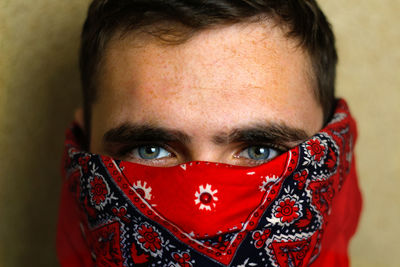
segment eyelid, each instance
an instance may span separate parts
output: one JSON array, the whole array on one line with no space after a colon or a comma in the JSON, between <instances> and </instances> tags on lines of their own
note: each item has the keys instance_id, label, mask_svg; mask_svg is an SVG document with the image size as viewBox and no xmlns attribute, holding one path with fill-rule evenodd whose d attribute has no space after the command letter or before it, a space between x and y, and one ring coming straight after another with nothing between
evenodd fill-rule
<instances>
[{"instance_id":1,"label":"eyelid","mask_svg":"<svg viewBox=\"0 0 400 267\"><path fill-rule=\"evenodd\" d=\"M263 164L272 160L278 156L291 149L287 146L281 145L282 144L262 143L246 143L248 144L243 144L239 150L234 154L234 158L238 160L242 160L247 162L246 166L257 166ZM256 160L249 158L239 156L242 152L249 148L255 146L262 147L266 147L277 151L277 155L272 158L271 158L264 160Z\"/></svg>"},{"instance_id":2,"label":"eyelid","mask_svg":"<svg viewBox=\"0 0 400 267\"><path fill-rule=\"evenodd\" d=\"M164 158L147 160L145 159L135 158L134 160L130 159L126 159L125 161L128 161L133 162L139 164L150 166L159 167L165 167L178 165L178 163L177 165L173 159L172 162L173 162L171 165L171 158L169 157L162 157Z\"/></svg>"},{"instance_id":3,"label":"eyelid","mask_svg":"<svg viewBox=\"0 0 400 267\"><path fill-rule=\"evenodd\" d=\"M157 160L165 158L170 158L171 154L168 150L162 147L153 145L143 145L145 146L140 146L133 149L132 149L130 154L135 158L137 158L145 160ZM157 154L155 155L151 155L150 156L148 159L144 154L148 153L147 152L146 150L149 148L156 148L157 152ZM155 157L153 158L152 156L153 156Z\"/></svg>"},{"instance_id":4,"label":"eyelid","mask_svg":"<svg viewBox=\"0 0 400 267\"><path fill-rule=\"evenodd\" d=\"M123 146L117 153L118 156L121 157L125 157L129 156L134 149L137 149L143 146L157 146L161 148L166 150L171 155L167 158L169 158L172 156L176 156L176 154L170 146L166 145L167 144L162 144L155 142L142 142L144 143L139 143L132 145ZM151 159L154 160L161 160L159 159ZM166 158L168 157L164 157L162 158ZM145 160L148 161L150 160Z\"/></svg>"},{"instance_id":5,"label":"eyelid","mask_svg":"<svg viewBox=\"0 0 400 267\"><path fill-rule=\"evenodd\" d=\"M250 147L256 146L261 147L266 147L274 149L280 152L281 153L283 153L291 149L290 147L284 144L270 143L245 143L247 144L243 144L239 150L240 150L240 152Z\"/></svg>"}]
</instances>

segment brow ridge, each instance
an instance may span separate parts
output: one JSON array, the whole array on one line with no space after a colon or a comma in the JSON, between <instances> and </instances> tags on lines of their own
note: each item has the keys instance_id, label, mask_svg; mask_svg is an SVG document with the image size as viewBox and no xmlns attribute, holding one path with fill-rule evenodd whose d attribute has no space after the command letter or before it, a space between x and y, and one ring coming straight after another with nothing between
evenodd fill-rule
<instances>
[{"instance_id":1,"label":"brow ridge","mask_svg":"<svg viewBox=\"0 0 400 267\"><path fill-rule=\"evenodd\" d=\"M180 131L168 129L163 127L156 126L151 124L142 124L124 123L107 131L103 136L103 143L125 143L148 142L156 141L169 142L175 142L188 143L192 140L188 135Z\"/></svg>"},{"instance_id":2,"label":"brow ridge","mask_svg":"<svg viewBox=\"0 0 400 267\"><path fill-rule=\"evenodd\" d=\"M259 123L254 125L241 128L234 129L227 133L222 133L218 134L213 137L213 142L221 145L229 143L240 142L276 142L283 143L296 142L303 141L309 138L309 135L302 129L291 127L284 124L271 123L267 124L261 124Z\"/></svg>"},{"instance_id":3,"label":"brow ridge","mask_svg":"<svg viewBox=\"0 0 400 267\"><path fill-rule=\"evenodd\" d=\"M238 142L257 143L267 142L276 143L284 143L304 141L310 137L304 130L297 128L288 126L284 124L271 123L265 124L258 123L253 125L236 128L228 132L222 132L213 136L212 139L215 144L221 145ZM191 143L191 137L182 131L168 129L166 128L150 124L138 124L127 122L107 131L103 136L103 143L107 145L115 143L122 144L130 144L140 142L170 142Z\"/></svg>"}]
</instances>

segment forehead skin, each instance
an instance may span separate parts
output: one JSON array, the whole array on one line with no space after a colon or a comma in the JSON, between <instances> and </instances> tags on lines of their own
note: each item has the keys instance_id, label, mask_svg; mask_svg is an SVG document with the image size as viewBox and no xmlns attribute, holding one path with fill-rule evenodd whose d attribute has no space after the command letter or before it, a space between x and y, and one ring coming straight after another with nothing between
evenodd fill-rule
<instances>
[{"instance_id":1,"label":"forehead skin","mask_svg":"<svg viewBox=\"0 0 400 267\"><path fill-rule=\"evenodd\" d=\"M93 153L103 153L101 146L103 134L108 130L126 122L139 123L148 123L182 131L191 136L195 143L204 144L216 133L254 122L284 124L291 127L302 129L311 136L322 128L323 110L314 95L314 85L311 72L311 65L308 55L297 44L295 40L286 38L284 32L278 27L253 23L235 25L204 31L196 35L183 44L175 45L161 45L158 41L149 39L140 41L127 38L110 42L104 57L99 77L99 95L92 108L91 142L90 146Z\"/></svg>"}]
</instances>

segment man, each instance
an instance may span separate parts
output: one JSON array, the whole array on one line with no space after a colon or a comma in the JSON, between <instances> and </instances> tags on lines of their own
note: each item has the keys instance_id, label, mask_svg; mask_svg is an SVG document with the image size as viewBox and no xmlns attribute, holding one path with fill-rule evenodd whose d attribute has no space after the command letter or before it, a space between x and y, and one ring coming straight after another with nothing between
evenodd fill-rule
<instances>
[{"instance_id":1,"label":"man","mask_svg":"<svg viewBox=\"0 0 400 267\"><path fill-rule=\"evenodd\" d=\"M135 266L141 264L148 266L306 266L311 263L338 266L348 265L347 246L357 224L360 207L360 197L356 182L351 153L355 130L344 103L334 99L335 68L337 60L333 34L327 21L315 1L248 1L177 1L93 0L82 34L81 67L84 102L83 112L77 112L73 141L67 142L66 182L60 214L58 242L60 262L65 265ZM72 209L74 196L78 200L79 213ZM339 211L344 205L350 212L345 214ZM326 134L314 137L324 127ZM93 154L78 154L83 148ZM340 227L347 228L342 234L338 233ZM342 226L346 214L352 214ZM328 228L328 218L334 226Z\"/></svg>"}]
</instances>

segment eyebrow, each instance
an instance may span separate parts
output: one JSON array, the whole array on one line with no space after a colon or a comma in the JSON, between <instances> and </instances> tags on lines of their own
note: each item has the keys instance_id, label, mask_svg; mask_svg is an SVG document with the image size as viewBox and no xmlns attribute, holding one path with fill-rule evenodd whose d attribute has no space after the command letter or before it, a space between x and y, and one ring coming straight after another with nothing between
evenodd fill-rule
<instances>
[{"instance_id":1,"label":"eyebrow","mask_svg":"<svg viewBox=\"0 0 400 267\"><path fill-rule=\"evenodd\" d=\"M256 124L252 126L234 129L228 133L221 133L213 137L214 143L221 144L244 142L245 143L280 143L280 144L296 142L303 141L309 138L309 135L303 130L298 128L290 127L284 124L269 123L268 125L262 124Z\"/></svg>"},{"instance_id":2,"label":"eyebrow","mask_svg":"<svg viewBox=\"0 0 400 267\"><path fill-rule=\"evenodd\" d=\"M148 124L141 124L123 123L121 125L111 129L106 132L103 136L103 144L114 143L127 144L141 142L170 142L190 143L190 137L186 134L180 131L174 130L169 129Z\"/></svg>"},{"instance_id":3,"label":"eyebrow","mask_svg":"<svg viewBox=\"0 0 400 267\"><path fill-rule=\"evenodd\" d=\"M290 127L284 124L278 124L274 123L264 124L258 124L236 128L228 132L221 132L211 138L215 144L222 145L232 143L266 143L285 144L295 142L303 141L309 138L309 135L303 130L298 128ZM107 151L115 144L135 144L143 142L150 143L178 143L187 144L191 142L191 137L182 131L169 129L150 124L135 124L127 122L107 131L103 137L103 144Z\"/></svg>"}]
</instances>

